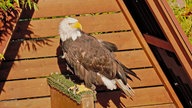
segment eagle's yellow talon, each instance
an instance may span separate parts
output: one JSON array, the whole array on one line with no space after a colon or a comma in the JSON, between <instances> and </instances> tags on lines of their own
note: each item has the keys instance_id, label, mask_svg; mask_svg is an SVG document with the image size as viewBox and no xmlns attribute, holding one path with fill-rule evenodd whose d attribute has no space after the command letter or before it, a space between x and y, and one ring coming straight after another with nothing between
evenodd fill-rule
<instances>
[{"instance_id":1,"label":"eagle's yellow talon","mask_svg":"<svg viewBox=\"0 0 192 108\"><path fill-rule=\"evenodd\" d=\"M0 54L0 60L4 60L5 59L3 54Z\"/></svg>"},{"instance_id":2,"label":"eagle's yellow talon","mask_svg":"<svg viewBox=\"0 0 192 108\"><path fill-rule=\"evenodd\" d=\"M74 94L78 94L84 91L91 91L91 89L85 87L85 85L75 85L71 87L67 90L70 91L74 92L72 93Z\"/></svg>"}]
</instances>

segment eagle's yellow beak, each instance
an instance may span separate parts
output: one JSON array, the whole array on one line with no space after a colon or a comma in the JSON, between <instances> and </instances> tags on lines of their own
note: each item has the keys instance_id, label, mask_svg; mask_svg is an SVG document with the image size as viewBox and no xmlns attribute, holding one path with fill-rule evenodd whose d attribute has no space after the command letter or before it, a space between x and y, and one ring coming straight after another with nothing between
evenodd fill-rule
<instances>
[{"instance_id":1,"label":"eagle's yellow beak","mask_svg":"<svg viewBox=\"0 0 192 108\"><path fill-rule=\"evenodd\" d=\"M78 22L75 23L71 26L74 28L76 28L82 30L82 25Z\"/></svg>"}]
</instances>

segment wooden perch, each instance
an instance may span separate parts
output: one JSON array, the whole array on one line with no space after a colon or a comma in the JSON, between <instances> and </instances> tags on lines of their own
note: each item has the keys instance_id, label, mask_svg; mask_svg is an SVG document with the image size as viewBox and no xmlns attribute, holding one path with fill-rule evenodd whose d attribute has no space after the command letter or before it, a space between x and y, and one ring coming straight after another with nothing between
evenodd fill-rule
<instances>
[{"instance_id":1,"label":"wooden perch","mask_svg":"<svg viewBox=\"0 0 192 108\"><path fill-rule=\"evenodd\" d=\"M96 98L95 94L92 90L87 88L83 85L76 84L72 81L69 79L65 78L65 76L60 74L53 74L47 79L49 86L50 84L51 90L51 108L94 108L94 101ZM74 91L74 89L76 86L79 90Z\"/></svg>"}]
</instances>

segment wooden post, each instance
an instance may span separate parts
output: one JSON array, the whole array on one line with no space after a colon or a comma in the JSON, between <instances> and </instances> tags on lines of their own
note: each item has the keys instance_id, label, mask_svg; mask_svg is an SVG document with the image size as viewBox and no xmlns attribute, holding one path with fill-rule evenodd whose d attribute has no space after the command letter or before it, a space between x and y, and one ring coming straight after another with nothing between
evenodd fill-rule
<instances>
[{"instance_id":1,"label":"wooden post","mask_svg":"<svg viewBox=\"0 0 192 108\"><path fill-rule=\"evenodd\" d=\"M51 87L51 108L94 108L94 98L92 94L87 94L82 96L81 104L79 104L75 101L71 99L67 96L64 94L63 94L54 88Z\"/></svg>"},{"instance_id":2,"label":"wooden post","mask_svg":"<svg viewBox=\"0 0 192 108\"><path fill-rule=\"evenodd\" d=\"M51 101L51 108L94 108L94 103L95 95L93 91L89 89L84 86L79 85L72 82L71 80L67 79L62 75L56 74L52 74L48 79L48 84L50 85ZM79 90L80 92L77 91L77 94L75 94L74 95L73 90L69 90L69 88L73 87L75 86L80 87L78 88L83 90Z\"/></svg>"}]
</instances>

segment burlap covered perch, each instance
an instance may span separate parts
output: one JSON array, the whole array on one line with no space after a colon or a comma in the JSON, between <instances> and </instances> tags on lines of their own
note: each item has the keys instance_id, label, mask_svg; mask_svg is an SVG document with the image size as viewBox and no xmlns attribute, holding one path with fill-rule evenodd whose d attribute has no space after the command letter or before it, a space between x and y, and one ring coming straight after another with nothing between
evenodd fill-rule
<instances>
[{"instance_id":1,"label":"burlap covered perch","mask_svg":"<svg viewBox=\"0 0 192 108\"><path fill-rule=\"evenodd\" d=\"M50 85L51 89L55 89L57 92L61 92L58 94L63 94L59 96L63 96L62 95L67 98L68 98L76 104L77 104L77 106L81 104L86 104L88 104L83 102L83 101L88 102L88 100L84 98L90 98L89 100L90 102L91 97L93 101L96 100L96 94L92 90L87 88L83 85L76 84L71 80L65 77L65 76L61 74L57 74L53 73L55 74L51 74L47 79L48 84ZM74 91L74 90L71 89L75 87L78 87L79 90ZM95 102L91 102L93 105L94 103ZM85 106L82 108L86 108ZM52 96L52 91L51 94ZM57 97L52 97L55 98ZM89 101L89 105L90 103ZM84 105L80 105L82 106Z\"/></svg>"}]
</instances>

